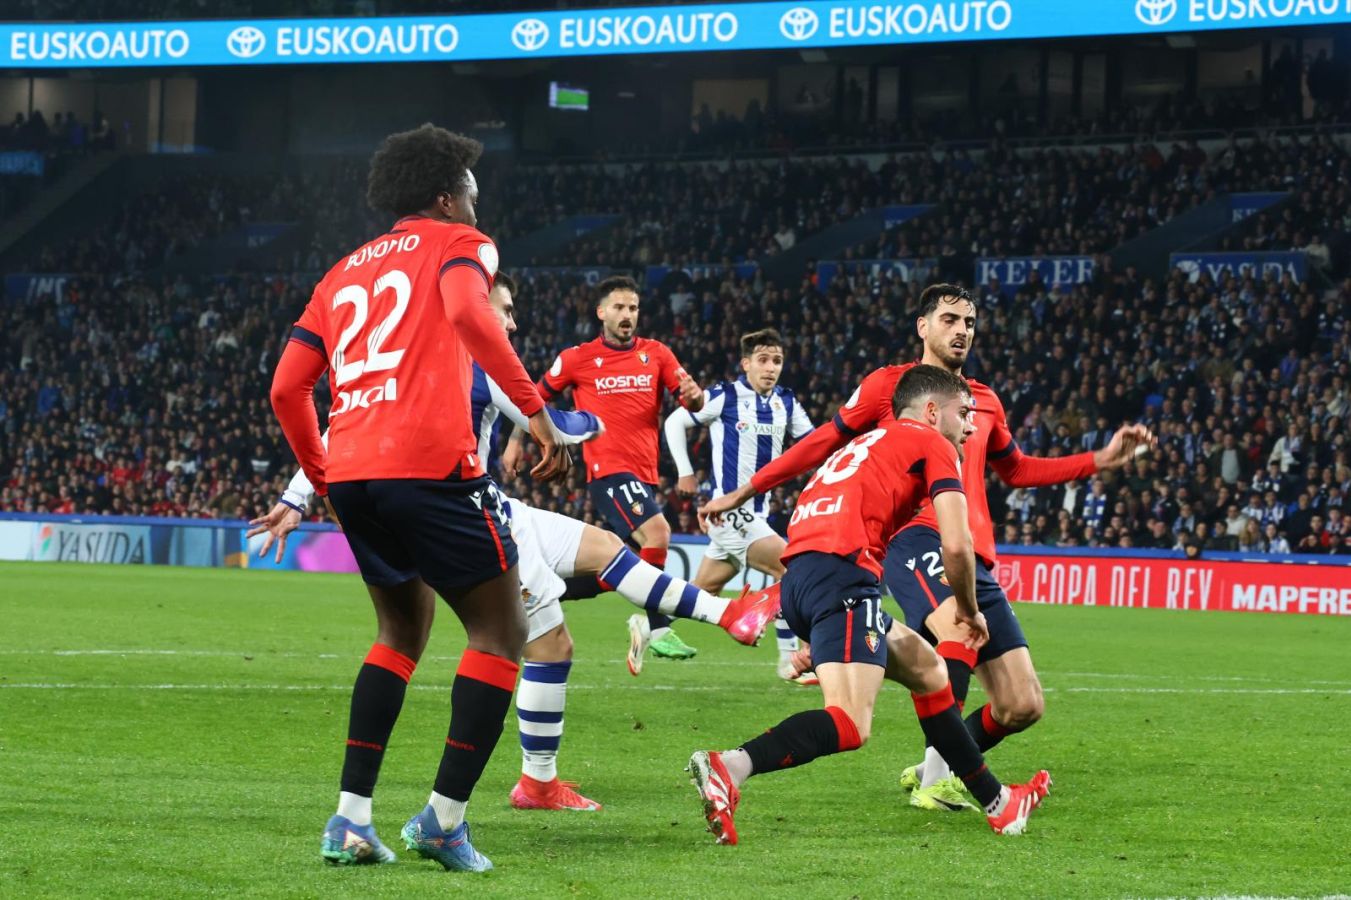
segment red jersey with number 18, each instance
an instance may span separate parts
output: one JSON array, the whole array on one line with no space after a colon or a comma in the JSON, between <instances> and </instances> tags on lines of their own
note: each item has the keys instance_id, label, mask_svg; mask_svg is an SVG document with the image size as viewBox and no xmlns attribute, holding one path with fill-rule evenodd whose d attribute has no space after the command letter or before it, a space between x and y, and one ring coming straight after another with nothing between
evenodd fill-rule
<instances>
[{"instance_id":1,"label":"red jersey with number 18","mask_svg":"<svg viewBox=\"0 0 1351 900\"><path fill-rule=\"evenodd\" d=\"M541 396L548 400L572 387L576 409L595 414L605 423L605 433L581 445L589 481L620 473L630 473L649 485L658 481L659 427L662 388L676 395L684 370L669 347L656 340L636 338L628 345L614 345L601 338L563 350L540 382Z\"/></svg>"},{"instance_id":2,"label":"red jersey with number 18","mask_svg":"<svg viewBox=\"0 0 1351 900\"><path fill-rule=\"evenodd\" d=\"M935 429L912 419L891 420L858 437L834 453L817 471L801 494L790 520L785 559L813 550L849 558L881 579L886 545L922 504L945 491L962 491L956 448Z\"/></svg>"},{"instance_id":3,"label":"red jersey with number 18","mask_svg":"<svg viewBox=\"0 0 1351 900\"><path fill-rule=\"evenodd\" d=\"M391 231L367 243L335 265L320 282L290 337L327 358L332 400L324 477L328 483L368 479L476 477L485 472L470 419L471 349L487 369L514 374L503 387L519 403L525 398L531 414L540 408L531 383L505 338L484 294L444 301L440 279L457 265L478 271L490 289L499 261L494 243L474 228L413 215L397 221ZM464 330L452 326L449 314L465 308ZM472 348L465 339L477 334Z\"/></svg>"}]
</instances>

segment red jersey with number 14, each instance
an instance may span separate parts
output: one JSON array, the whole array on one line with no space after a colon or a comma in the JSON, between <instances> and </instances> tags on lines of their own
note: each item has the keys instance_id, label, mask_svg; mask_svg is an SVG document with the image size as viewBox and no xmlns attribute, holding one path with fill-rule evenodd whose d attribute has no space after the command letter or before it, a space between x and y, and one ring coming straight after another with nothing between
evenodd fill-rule
<instances>
[{"instance_id":1,"label":"red jersey with number 14","mask_svg":"<svg viewBox=\"0 0 1351 900\"><path fill-rule=\"evenodd\" d=\"M894 535L913 516L920 505L945 491L962 491L956 448L936 430L913 419L892 420L852 440L826 460L803 490L790 520L785 559L813 550L849 558L881 579L886 546Z\"/></svg>"},{"instance_id":2,"label":"red jersey with number 14","mask_svg":"<svg viewBox=\"0 0 1351 900\"><path fill-rule=\"evenodd\" d=\"M292 340L311 346L328 360L332 395L325 474L328 483L368 479L474 477L484 473L477 436L470 420L471 350L488 360L508 362L509 344L468 347L465 335L450 324L440 286L441 276L457 265L477 269L490 288L497 269L497 251L491 240L472 227L410 215L336 264L318 285L292 333ZM474 306L475 325L501 329L484 297L463 300ZM520 380L528 390L531 384L516 360Z\"/></svg>"},{"instance_id":3,"label":"red jersey with number 14","mask_svg":"<svg viewBox=\"0 0 1351 900\"><path fill-rule=\"evenodd\" d=\"M605 425L605 433L581 445L589 481L620 473L631 473L644 483L654 484L658 481L659 428L662 388L675 394L685 372L668 346L656 340L636 337L629 345L616 345L601 338L563 350L540 383L540 393L546 401L572 387L575 408L597 415Z\"/></svg>"}]
</instances>

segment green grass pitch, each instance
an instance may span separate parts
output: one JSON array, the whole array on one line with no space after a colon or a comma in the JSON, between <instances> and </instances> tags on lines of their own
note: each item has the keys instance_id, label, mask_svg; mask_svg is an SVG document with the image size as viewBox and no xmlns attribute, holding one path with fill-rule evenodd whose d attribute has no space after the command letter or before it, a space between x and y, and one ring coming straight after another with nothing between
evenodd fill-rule
<instances>
[{"instance_id":1,"label":"green grass pitch","mask_svg":"<svg viewBox=\"0 0 1351 900\"><path fill-rule=\"evenodd\" d=\"M907 807L895 784L902 767L917 760L922 740L907 696L891 684L883 692L871 743L860 751L750 782L738 818L741 846L714 846L683 768L692 749L730 747L819 700L817 692L777 682L772 645L743 649L709 627L689 622L679 630L701 653L689 663L652 660L638 680L624 670L626 604L614 597L565 606L577 646L560 772L606 806L599 814L516 812L506 802L520 764L513 714L469 809L477 844L498 866L489 876L454 875L404 852L393 866L332 869L318 859L319 831L335 805L350 683L375 629L364 590L355 576L8 563L0 568L0 896L434 896L460 890L487 897L880 897L1316 895L1351 891L1351 622L1315 617L1020 606L1047 692L1048 718L991 753L990 765L1007 780L1021 780L1043 765L1052 771L1056 789L1021 838L996 838L977 814L927 814ZM450 682L463 633L444 608L385 759L375 819L385 841L399 848L398 829L425 802L444 738Z\"/></svg>"}]
</instances>

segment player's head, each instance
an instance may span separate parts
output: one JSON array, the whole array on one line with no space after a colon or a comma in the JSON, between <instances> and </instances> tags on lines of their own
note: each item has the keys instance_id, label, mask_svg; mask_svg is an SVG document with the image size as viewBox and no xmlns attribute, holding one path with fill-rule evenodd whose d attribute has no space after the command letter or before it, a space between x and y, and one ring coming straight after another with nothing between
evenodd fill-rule
<instances>
[{"instance_id":1,"label":"player's head","mask_svg":"<svg viewBox=\"0 0 1351 900\"><path fill-rule=\"evenodd\" d=\"M961 377L941 367L921 364L913 367L905 373L898 383L893 395L892 406L895 417L917 420L934 427L958 449L959 453L968 436L974 432L973 402L969 387Z\"/></svg>"},{"instance_id":2,"label":"player's head","mask_svg":"<svg viewBox=\"0 0 1351 900\"><path fill-rule=\"evenodd\" d=\"M965 362L974 339L976 310L968 292L958 285L939 283L928 287L922 292L916 325L918 334L924 345L924 362L943 366L952 371L960 371Z\"/></svg>"},{"instance_id":3,"label":"player's head","mask_svg":"<svg viewBox=\"0 0 1351 900\"><path fill-rule=\"evenodd\" d=\"M768 393L778 383L782 370L784 358L783 341L778 331L771 328L766 328L743 335L741 339L741 367L753 389L762 393Z\"/></svg>"},{"instance_id":4,"label":"player's head","mask_svg":"<svg viewBox=\"0 0 1351 900\"><path fill-rule=\"evenodd\" d=\"M629 276L612 276L601 281L597 288L597 317L602 322L603 338L614 343L627 343L635 336L639 310L639 291L637 283Z\"/></svg>"},{"instance_id":5,"label":"player's head","mask_svg":"<svg viewBox=\"0 0 1351 900\"><path fill-rule=\"evenodd\" d=\"M489 296L490 301L497 316L505 331L509 335L515 332L517 328L514 316L517 287L513 279L505 273L498 272L494 280L494 284Z\"/></svg>"},{"instance_id":6,"label":"player's head","mask_svg":"<svg viewBox=\"0 0 1351 900\"><path fill-rule=\"evenodd\" d=\"M478 186L470 168L479 160L483 147L479 142L428 123L415 129L388 135L371 159L367 187L367 202L373 209L389 213L399 218L420 213L439 220L474 226L477 222L475 207L478 197Z\"/></svg>"}]
</instances>

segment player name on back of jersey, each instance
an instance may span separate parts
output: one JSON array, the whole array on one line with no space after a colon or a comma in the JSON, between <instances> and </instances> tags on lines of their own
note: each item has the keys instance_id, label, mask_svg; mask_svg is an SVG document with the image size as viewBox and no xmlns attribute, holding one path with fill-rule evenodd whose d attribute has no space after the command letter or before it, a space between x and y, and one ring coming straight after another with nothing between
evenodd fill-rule
<instances>
[{"instance_id":1,"label":"player name on back of jersey","mask_svg":"<svg viewBox=\"0 0 1351 900\"><path fill-rule=\"evenodd\" d=\"M344 267L343 272L363 265L370 261L381 259L392 253L402 253L411 252L417 249L421 242L421 236L415 232L394 237L389 237L366 244L349 256Z\"/></svg>"}]
</instances>

